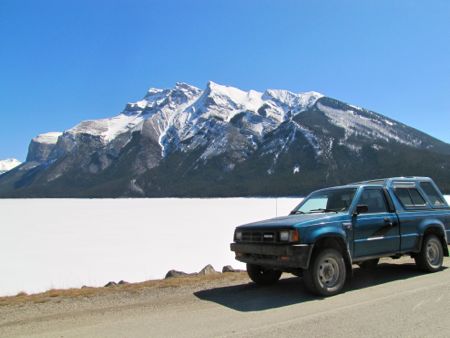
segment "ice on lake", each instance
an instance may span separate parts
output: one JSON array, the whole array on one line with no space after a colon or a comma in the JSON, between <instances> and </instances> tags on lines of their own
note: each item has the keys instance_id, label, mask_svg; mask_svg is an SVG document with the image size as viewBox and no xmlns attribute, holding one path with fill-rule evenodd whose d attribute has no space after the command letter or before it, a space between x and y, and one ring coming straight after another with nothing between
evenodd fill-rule
<instances>
[{"instance_id":1,"label":"ice on lake","mask_svg":"<svg viewBox=\"0 0 450 338\"><path fill-rule=\"evenodd\" d=\"M287 214L301 199L245 198L227 198L222 199L32 199L0 200L0 295L13 295L22 291L33 293L55 288L79 287L83 285L102 286L109 281L125 280L131 282L163 278L168 270L175 269L187 272L197 272L210 263L218 271L226 264L238 268L244 268L243 264L237 262L229 248L236 225Z\"/></svg>"}]
</instances>

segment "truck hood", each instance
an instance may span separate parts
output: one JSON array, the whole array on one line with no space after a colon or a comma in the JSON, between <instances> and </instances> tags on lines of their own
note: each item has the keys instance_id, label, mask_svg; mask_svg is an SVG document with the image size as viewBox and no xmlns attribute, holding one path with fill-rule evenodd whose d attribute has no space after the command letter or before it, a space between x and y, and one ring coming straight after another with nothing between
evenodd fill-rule
<instances>
[{"instance_id":1,"label":"truck hood","mask_svg":"<svg viewBox=\"0 0 450 338\"><path fill-rule=\"evenodd\" d=\"M284 216L251 223L242 225L237 228L262 228L277 227L296 226L309 225L312 223L317 223L317 221L325 222L329 222L342 216L342 214L328 213L316 213L312 214L304 214Z\"/></svg>"}]
</instances>

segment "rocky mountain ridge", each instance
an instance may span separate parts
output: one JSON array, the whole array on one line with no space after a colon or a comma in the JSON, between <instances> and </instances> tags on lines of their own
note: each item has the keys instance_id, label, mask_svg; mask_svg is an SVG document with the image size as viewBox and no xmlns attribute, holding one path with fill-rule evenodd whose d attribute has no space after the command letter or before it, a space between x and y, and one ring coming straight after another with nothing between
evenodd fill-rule
<instances>
[{"instance_id":1,"label":"rocky mountain ridge","mask_svg":"<svg viewBox=\"0 0 450 338\"><path fill-rule=\"evenodd\" d=\"M141 196L230 196L303 194L313 188L355 180L386 176L417 175L435 176L437 180L447 178L450 165L450 145L380 114L327 97L317 92L295 93L286 90L246 91L209 82L204 90L184 83L177 83L173 88L165 89L150 88L142 100L128 104L120 114L111 118L85 121L61 133L49 133L41 135L31 141L26 163L0 179L0 196L98 197Z\"/></svg>"}]
</instances>

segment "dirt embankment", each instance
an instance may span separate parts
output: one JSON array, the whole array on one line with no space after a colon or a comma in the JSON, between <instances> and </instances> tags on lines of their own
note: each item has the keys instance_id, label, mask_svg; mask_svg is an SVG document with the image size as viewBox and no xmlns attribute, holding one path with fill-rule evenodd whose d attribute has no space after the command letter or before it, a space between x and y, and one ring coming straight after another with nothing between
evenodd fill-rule
<instances>
[{"instance_id":1,"label":"dirt embankment","mask_svg":"<svg viewBox=\"0 0 450 338\"><path fill-rule=\"evenodd\" d=\"M118 294L139 294L147 292L155 292L163 289L189 287L194 285L198 286L221 281L233 281L248 278L246 273L242 271L237 270L234 272L227 272L223 273L215 272L205 274L199 273L186 274L186 273L174 274L176 277L159 280L153 280L137 283L118 283L110 282L103 287L91 287L83 286L82 288L60 289L52 289L45 292L27 295L27 293L21 292L14 296L0 297L0 307L19 305L17 306L24 306L31 304L58 303L63 299L87 299L96 297L107 296Z\"/></svg>"},{"instance_id":2,"label":"dirt embankment","mask_svg":"<svg viewBox=\"0 0 450 338\"><path fill-rule=\"evenodd\" d=\"M397 260L384 259L375 271L366 271L355 268L353 281L343 294L327 298L318 298L306 293L301 279L287 274L275 285L267 287L259 287L249 281L245 272L189 276L102 288L90 288L66 290L53 290L37 295L0 298L0 337L168 337L277 337L281 336L294 337L305 334L312 337L374 337L394 336L411 337L448 337L450 322L448 315L450 307L450 260L446 257L443 271L430 274L421 273L408 257Z\"/></svg>"}]
</instances>

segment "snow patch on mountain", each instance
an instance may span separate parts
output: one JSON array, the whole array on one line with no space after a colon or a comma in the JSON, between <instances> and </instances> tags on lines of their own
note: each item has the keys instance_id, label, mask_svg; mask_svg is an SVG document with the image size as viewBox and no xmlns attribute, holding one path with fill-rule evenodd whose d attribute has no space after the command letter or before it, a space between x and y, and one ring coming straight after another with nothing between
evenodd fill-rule
<instances>
[{"instance_id":1,"label":"snow patch on mountain","mask_svg":"<svg viewBox=\"0 0 450 338\"><path fill-rule=\"evenodd\" d=\"M313 132L309 130L305 127L294 121L291 122L295 125L295 126L303 135L308 141L309 143L313 148L315 150L316 156L320 155L322 152L320 145L316 136Z\"/></svg>"},{"instance_id":2,"label":"snow patch on mountain","mask_svg":"<svg viewBox=\"0 0 450 338\"><path fill-rule=\"evenodd\" d=\"M20 165L21 163L20 161L14 158L7 158L9 159L1 160L0 161L0 175L9 171Z\"/></svg>"},{"instance_id":3,"label":"snow patch on mountain","mask_svg":"<svg viewBox=\"0 0 450 338\"><path fill-rule=\"evenodd\" d=\"M231 101L235 106L237 110L246 110L255 112L262 106L263 102L262 97L262 93L252 90L247 92L237 88L233 87L220 85L211 81L208 84L207 92L210 97L214 99L215 103L219 106L224 106L228 105ZM229 114L225 120L228 121L233 117L233 114Z\"/></svg>"},{"instance_id":4,"label":"snow patch on mountain","mask_svg":"<svg viewBox=\"0 0 450 338\"><path fill-rule=\"evenodd\" d=\"M222 85L209 81L207 87L195 104L188 110L190 123L194 124L201 119L217 118L224 121L229 122L234 116L243 111L249 111L256 112L262 105L262 93L252 90L248 92L243 91L237 88Z\"/></svg>"},{"instance_id":5,"label":"snow patch on mountain","mask_svg":"<svg viewBox=\"0 0 450 338\"><path fill-rule=\"evenodd\" d=\"M296 94L287 90L279 90L269 89L264 93L263 98L265 100L270 100L279 105L287 112L295 107L296 113L303 111L308 108L315 104L317 100L324 96L317 92L312 91L310 92L305 92Z\"/></svg>"},{"instance_id":6,"label":"snow patch on mountain","mask_svg":"<svg viewBox=\"0 0 450 338\"><path fill-rule=\"evenodd\" d=\"M64 133L58 132L47 132L49 133L44 133L39 135L32 139L34 142L44 144L56 144L58 140L58 138Z\"/></svg>"},{"instance_id":7,"label":"snow patch on mountain","mask_svg":"<svg viewBox=\"0 0 450 338\"><path fill-rule=\"evenodd\" d=\"M146 122L147 128L153 129L154 135L161 147L161 153L163 157L167 155L167 147L172 143L177 143L180 138L180 134L186 126L189 116L186 111L193 105L200 96L202 91L196 87L183 83L177 83L174 88L165 92L165 96L163 100L158 100L153 103L150 110L148 109L143 112Z\"/></svg>"},{"instance_id":8,"label":"snow patch on mountain","mask_svg":"<svg viewBox=\"0 0 450 338\"><path fill-rule=\"evenodd\" d=\"M121 114L112 118L93 120L84 121L72 128L67 131L68 134L76 135L79 134L87 134L99 137L104 143L108 143L114 139L119 135L133 128L141 122L143 121L143 117L141 116Z\"/></svg>"},{"instance_id":9,"label":"snow patch on mountain","mask_svg":"<svg viewBox=\"0 0 450 338\"><path fill-rule=\"evenodd\" d=\"M274 138L267 146L268 150L261 155L265 155L269 154L273 156L272 163L270 167L267 171L268 174L271 175L275 173L275 168L277 164L281 154L289 150L289 146L297 139L297 132L303 133L299 124L291 120L287 128L288 132L284 138Z\"/></svg>"},{"instance_id":10,"label":"snow patch on mountain","mask_svg":"<svg viewBox=\"0 0 450 338\"><path fill-rule=\"evenodd\" d=\"M345 129L345 140L354 135L375 139L381 139L387 142L393 140L400 143L412 146L417 146L421 141L409 138L408 135L399 135L398 131L394 129L394 123L382 118L372 113L372 119L361 114L356 110L343 110L330 107L318 102L317 106L332 122L332 123Z\"/></svg>"}]
</instances>

